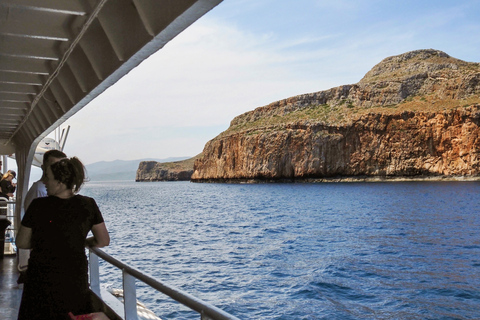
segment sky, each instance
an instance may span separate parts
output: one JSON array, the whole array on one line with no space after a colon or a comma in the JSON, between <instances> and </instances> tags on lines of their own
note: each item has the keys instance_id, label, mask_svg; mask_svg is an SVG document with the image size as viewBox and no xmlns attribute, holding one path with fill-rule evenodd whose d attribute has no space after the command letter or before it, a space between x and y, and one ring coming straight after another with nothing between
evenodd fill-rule
<instances>
[{"instance_id":1,"label":"sky","mask_svg":"<svg viewBox=\"0 0 480 320\"><path fill-rule=\"evenodd\" d=\"M70 131L64 151L70 156L77 156L86 164L104 161L195 156L203 150L205 143L227 129L233 117L276 101L301 94L326 90L337 86L356 83L375 65L387 57L419 49L438 49L458 59L480 63L480 1L402 0L342 0L328 1L306 0L225 0L69 119L64 125L70 125Z\"/></svg>"}]
</instances>

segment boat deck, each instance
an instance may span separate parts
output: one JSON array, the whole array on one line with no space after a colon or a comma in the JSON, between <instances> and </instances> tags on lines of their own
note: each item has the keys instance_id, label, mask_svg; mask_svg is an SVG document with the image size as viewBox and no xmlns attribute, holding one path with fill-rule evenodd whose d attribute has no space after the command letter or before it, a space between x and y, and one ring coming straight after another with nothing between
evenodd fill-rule
<instances>
[{"instance_id":1,"label":"boat deck","mask_svg":"<svg viewBox=\"0 0 480 320\"><path fill-rule=\"evenodd\" d=\"M23 289L23 285L18 285L17 281L19 274L17 267L17 259L16 255L5 255L0 261L0 319L17 319Z\"/></svg>"}]
</instances>

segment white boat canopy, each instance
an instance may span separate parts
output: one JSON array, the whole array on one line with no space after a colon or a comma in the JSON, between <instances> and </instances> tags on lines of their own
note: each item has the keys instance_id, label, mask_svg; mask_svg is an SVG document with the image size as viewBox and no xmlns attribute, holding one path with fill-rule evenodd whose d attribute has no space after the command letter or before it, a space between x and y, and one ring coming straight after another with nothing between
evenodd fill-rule
<instances>
[{"instance_id":1,"label":"white boat canopy","mask_svg":"<svg viewBox=\"0 0 480 320\"><path fill-rule=\"evenodd\" d=\"M52 131L152 54L162 48L165 44L223 0L0 0L0 155L15 154L18 168L17 216L19 220L23 195L26 194L31 165L37 144Z\"/></svg>"}]
</instances>

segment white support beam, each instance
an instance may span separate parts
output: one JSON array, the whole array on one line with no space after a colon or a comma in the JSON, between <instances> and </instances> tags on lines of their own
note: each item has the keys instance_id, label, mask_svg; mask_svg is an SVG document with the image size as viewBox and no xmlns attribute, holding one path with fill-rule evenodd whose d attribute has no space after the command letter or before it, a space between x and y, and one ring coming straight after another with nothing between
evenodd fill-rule
<instances>
[{"instance_id":1,"label":"white support beam","mask_svg":"<svg viewBox=\"0 0 480 320\"><path fill-rule=\"evenodd\" d=\"M55 102L54 106L58 106L57 107L52 109L58 118L60 118L65 112L73 104L70 100L70 99L63 89L60 82L56 79L50 84L49 89L54 96L55 98Z\"/></svg>"},{"instance_id":2,"label":"white support beam","mask_svg":"<svg viewBox=\"0 0 480 320\"><path fill-rule=\"evenodd\" d=\"M77 91L79 87L78 84L68 68L63 68L62 70L57 77L57 79L56 83L58 83L62 88L65 93L69 98L72 104L75 104L80 98L78 94L76 94L76 89ZM82 95L83 97L83 92Z\"/></svg>"}]
</instances>

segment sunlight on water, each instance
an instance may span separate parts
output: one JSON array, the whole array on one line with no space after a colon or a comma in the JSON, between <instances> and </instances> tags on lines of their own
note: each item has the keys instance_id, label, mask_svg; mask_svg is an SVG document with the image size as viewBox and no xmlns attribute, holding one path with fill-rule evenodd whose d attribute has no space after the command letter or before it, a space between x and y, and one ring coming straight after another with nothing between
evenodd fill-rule
<instances>
[{"instance_id":1,"label":"sunlight on water","mask_svg":"<svg viewBox=\"0 0 480 320\"><path fill-rule=\"evenodd\" d=\"M106 252L142 271L219 307L242 319L473 319L478 316L480 301L480 218L477 209L480 198L480 184L475 182L310 184L197 184L185 182L136 183L132 182L90 182L81 192L96 199L104 215L112 240ZM137 282L137 298L164 319L199 319L197 315ZM102 265L102 280L115 288L121 288L121 271Z\"/></svg>"}]
</instances>

